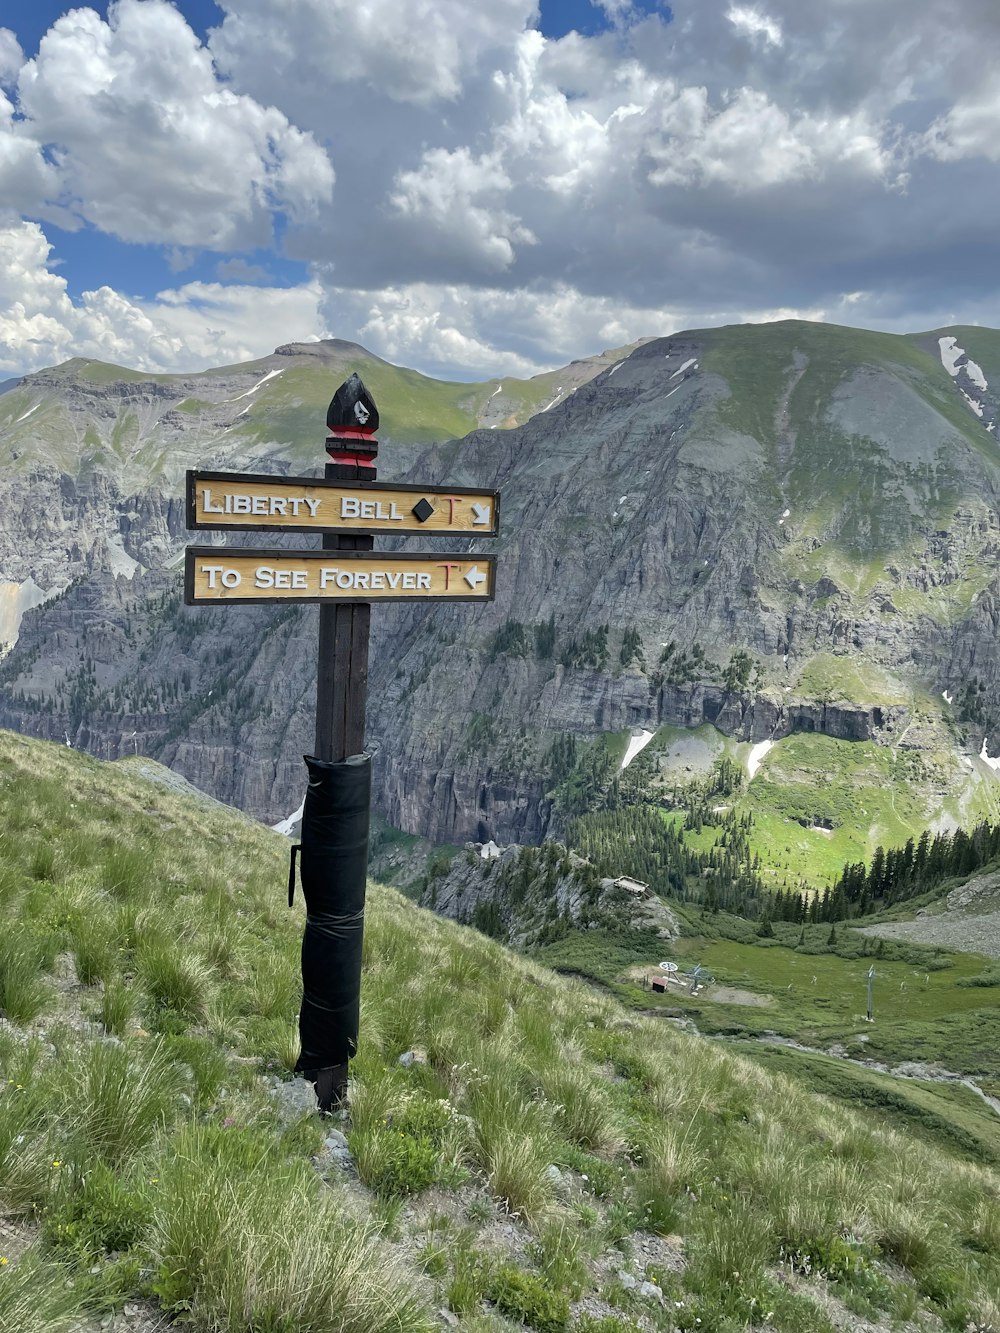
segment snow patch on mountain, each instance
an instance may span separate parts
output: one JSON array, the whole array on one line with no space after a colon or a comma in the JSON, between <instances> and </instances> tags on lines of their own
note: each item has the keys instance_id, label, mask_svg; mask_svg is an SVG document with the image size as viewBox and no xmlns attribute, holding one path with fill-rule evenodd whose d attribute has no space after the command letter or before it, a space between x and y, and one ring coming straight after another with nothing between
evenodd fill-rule
<instances>
[{"instance_id":1,"label":"snow patch on mountain","mask_svg":"<svg viewBox=\"0 0 1000 1333\"><path fill-rule=\"evenodd\" d=\"M775 743L773 740L764 740L754 745L749 754L747 762L748 777L751 781L755 776L768 752L772 749Z\"/></svg>"},{"instance_id":2,"label":"snow patch on mountain","mask_svg":"<svg viewBox=\"0 0 1000 1333\"><path fill-rule=\"evenodd\" d=\"M621 771L625 770L637 756L654 737L654 732L643 729L636 735L630 737L629 743L621 764Z\"/></svg>"},{"instance_id":3,"label":"snow patch on mountain","mask_svg":"<svg viewBox=\"0 0 1000 1333\"><path fill-rule=\"evenodd\" d=\"M231 401L238 401L243 398L248 397L259 390L265 383L283 373L285 368L269 372L260 380L248 390L241 394Z\"/></svg>"}]
</instances>

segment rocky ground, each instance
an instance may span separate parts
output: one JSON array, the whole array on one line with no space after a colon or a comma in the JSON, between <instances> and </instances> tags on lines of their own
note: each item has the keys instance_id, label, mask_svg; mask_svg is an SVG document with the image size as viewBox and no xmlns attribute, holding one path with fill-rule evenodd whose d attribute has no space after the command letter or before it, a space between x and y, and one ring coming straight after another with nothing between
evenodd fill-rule
<instances>
[{"instance_id":1,"label":"rocky ground","mask_svg":"<svg viewBox=\"0 0 1000 1333\"><path fill-rule=\"evenodd\" d=\"M981 954L989 958L1000 959L1000 873L995 872L972 879L948 894L940 911L924 910L912 921L888 923L861 928L858 933L889 939L902 940Z\"/></svg>"}]
</instances>

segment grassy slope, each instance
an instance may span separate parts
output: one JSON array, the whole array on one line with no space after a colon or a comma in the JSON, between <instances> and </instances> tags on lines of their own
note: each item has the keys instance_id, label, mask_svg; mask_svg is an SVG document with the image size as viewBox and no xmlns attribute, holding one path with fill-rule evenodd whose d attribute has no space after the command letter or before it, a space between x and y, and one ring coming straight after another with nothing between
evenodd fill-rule
<instances>
[{"instance_id":1,"label":"grassy slope","mask_svg":"<svg viewBox=\"0 0 1000 1333\"><path fill-rule=\"evenodd\" d=\"M764 882L797 887L801 880L820 889L835 881L846 862L869 861L877 846L901 846L943 816L967 826L1000 816L1000 787L986 771L963 772L954 751L914 751L805 733L795 733L776 742L763 759L755 776L728 805L753 817L750 846L759 855ZM723 735L708 723L693 729L662 726L644 753L658 763L654 785L686 784L708 772L713 762L725 756L745 767L751 746ZM851 696L839 682L844 678L855 683L854 699L865 704L899 702L904 692L891 693L891 678L862 661L844 659L845 678L832 669L843 660L820 655L806 668L797 697L806 697L812 687L830 702ZM719 838L719 830L706 827L698 834L685 832L685 842L697 851L708 851ZM910 692L906 698L918 708L927 708L926 701Z\"/></svg>"},{"instance_id":2,"label":"grassy slope","mask_svg":"<svg viewBox=\"0 0 1000 1333\"><path fill-rule=\"evenodd\" d=\"M463 1328L616 1333L638 1329L739 1331L771 1311L767 1325L793 1333L832 1333L833 1324L812 1298L821 1291L857 1313L939 1311L948 1328L1000 1325L1000 1175L815 1096L747 1058L635 1015L373 885L366 936L362 1055L353 1063L352 1118L345 1126L361 1184L321 1147L326 1128L313 1117L282 1118L262 1076L293 1060L300 916L282 903L287 844L247 820L140 778L128 763L108 767L58 747L0 735L1 891L8 925L0 944L0 995L9 1023L0 1034L0 1188L6 1214L38 1217L41 1237L25 1258L0 1267L0 1330L57 1333L83 1303L95 1316L143 1289L208 1333L374 1333L439 1328L435 1310L449 1303ZM621 1286L619 1269L659 1282L665 1304ZM399 1053L422 1048L428 1061L401 1068ZM518 1217L499 1225L498 1206ZM575 1301L587 1295L592 1319Z\"/></svg>"}]
</instances>

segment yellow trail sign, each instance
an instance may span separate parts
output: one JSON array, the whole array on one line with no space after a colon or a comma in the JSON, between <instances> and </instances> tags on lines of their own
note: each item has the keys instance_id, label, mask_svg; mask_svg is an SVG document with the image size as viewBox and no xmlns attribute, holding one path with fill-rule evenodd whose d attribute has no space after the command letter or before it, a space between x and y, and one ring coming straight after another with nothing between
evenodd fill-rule
<instances>
[{"instance_id":1,"label":"yellow trail sign","mask_svg":"<svg viewBox=\"0 0 1000 1333\"><path fill-rule=\"evenodd\" d=\"M492 601L495 589L495 556L478 554L440 555L427 553L330 550L296 552L228 547L187 547L185 571L185 600L186 604L350 601L361 602L421 600Z\"/></svg>"},{"instance_id":2,"label":"yellow trail sign","mask_svg":"<svg viewBox=\"0 0 1000 1333\"><path fill-rule=\"evenodd\" d=\"M499 497L496 491L461 488L439 488L375 482L342 482L316 478L295 478L236 473L187 471L187 527L194 530L238 529L243 530L421 533L428 535L464 535L494 536L498 533Z\"/></svg>"}]
</instances>

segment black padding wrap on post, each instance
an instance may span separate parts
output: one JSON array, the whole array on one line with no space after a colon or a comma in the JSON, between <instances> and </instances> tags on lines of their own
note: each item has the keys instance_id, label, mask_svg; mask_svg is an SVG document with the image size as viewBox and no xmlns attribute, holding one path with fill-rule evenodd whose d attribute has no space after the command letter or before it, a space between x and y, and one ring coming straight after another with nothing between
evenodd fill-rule
<instances>
[{"instance_id":1,"label":"black padding wrap on post","mask_svg":"<svg viewBox=\"0 0 1000 1333\"><path fill-rule=\"evenodd\" d=\"M356 1053L359 1027L362 950L370 813L371 757L358 754L338 763L305 756L309 779L301 830L300 875L307 913L302 949L303 1000L300 1015L301 1053L295 1070L314 1080L317 1071L343 1065Z\"/></svg>"}]
</instances>

